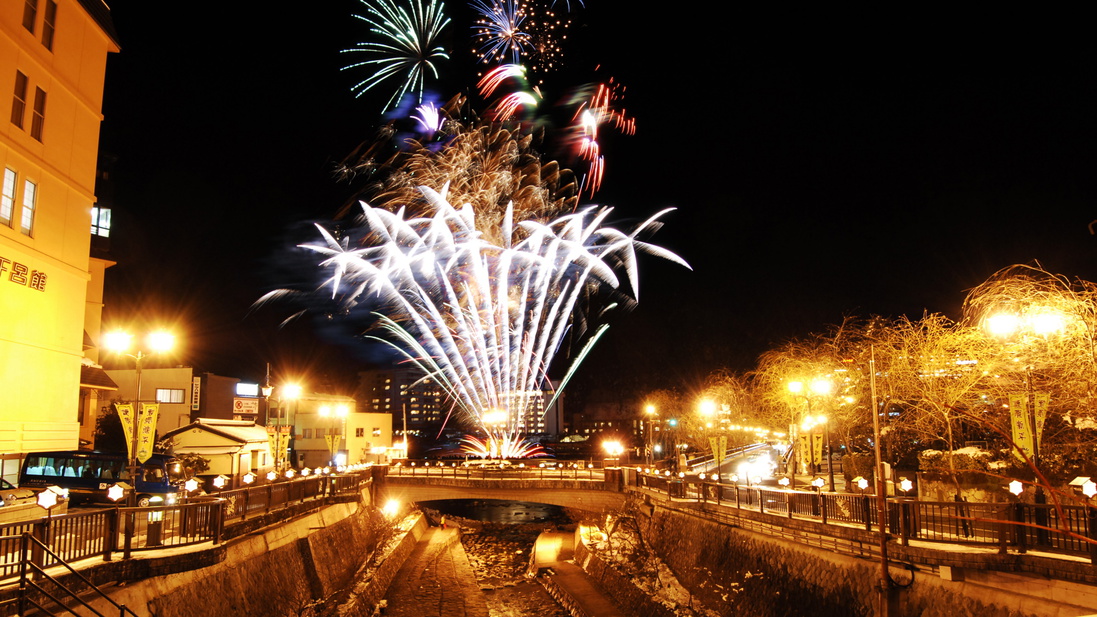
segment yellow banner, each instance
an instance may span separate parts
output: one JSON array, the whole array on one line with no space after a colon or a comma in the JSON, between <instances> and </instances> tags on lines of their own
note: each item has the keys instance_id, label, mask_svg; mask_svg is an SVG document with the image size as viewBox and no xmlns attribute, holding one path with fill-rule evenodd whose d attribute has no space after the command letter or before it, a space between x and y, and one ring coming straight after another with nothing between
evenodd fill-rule
<instances>
[{"instance_id":1,"label":"yellow banner","mask_svg":"<svg viewBox=\"0 0 1097 617\"><path fill-rule=\"evenodd\" d=\"M821 466L823 459L823 449L824 435L821 433L814 433L811 435L812 439L812 460L811 462L817 466Z\"/></svg>"},{"instance_id":2,"label":"yellow banner","mask_svg":"<svg viewBox=\"0 0 1097 617\"><path fill-rule=\"evenodd\" d=\"M137 448L137 460L141 463L148 461L152 454L154 449L159 405L156 403L146 403L142 404L137 424L138 429Z\"/></svg>"},{"instance_id":3,"label":"yellow banner","mask_svg":"<svg viewBox=\"0 0 1097 617\"><path fill-rule=\"evenodd\" d=\"M1030 456L1032 452L1032 443L1027 410L1027 396L1023 394L1011 394L1008 398L1009 402L1010 420L1012 438L1018 449L1013 450L1014 456L1019 460L1024 461L1024 454Z\"/></svg>"},{"instance_id":4,"label":"yellow banner","mask_svg":"<svg viewBox=\"0 0 1097 617\"><path fill-rule=\"evenodd\" d=\"M1042 429L1049 409L1050 397L1049 393L1035 393L1033 402L1036 427L1035 433L1038 452L1042 442Z\"/></svg>"},{"instance_id":5,"label":"yellow banner","mask_svg":"<svg viewBox=\"0 0 1097 617\"><path fill-rule=\"evenodd\" d=\"M115 404L115 408L121 422L125 439L127 451L127 459L133 458L133 438L134 416L134 408L132 404Z\"/></svg>"}]
</instances>

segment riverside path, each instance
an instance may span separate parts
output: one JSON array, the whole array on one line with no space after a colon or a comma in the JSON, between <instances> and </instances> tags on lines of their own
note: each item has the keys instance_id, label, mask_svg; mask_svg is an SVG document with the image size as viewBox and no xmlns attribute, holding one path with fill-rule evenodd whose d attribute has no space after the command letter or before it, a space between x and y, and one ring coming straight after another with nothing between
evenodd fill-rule
<instances>
[{"instance_id":1,"label":"riverside path","mask_svg":"<svg viewBox=\"0 0 1097 617\"><path fill-rule=\"evenodd\" d=\"M487 604L465 552L457 529L445 529L430 527L418 543L415 549L397 574L385 598L387 606L383 614L387 617L489 617Z\"/></svg>"}]
</instances>

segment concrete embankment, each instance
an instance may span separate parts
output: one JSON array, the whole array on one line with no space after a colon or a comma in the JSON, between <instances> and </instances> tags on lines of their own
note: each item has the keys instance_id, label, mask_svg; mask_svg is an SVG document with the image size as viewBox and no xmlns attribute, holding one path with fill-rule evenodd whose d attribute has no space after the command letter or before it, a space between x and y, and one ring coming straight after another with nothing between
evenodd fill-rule
<instances>
[{"instance_id":1,"label":"concrete embankment","mask_svg":"<svg viewBox=\"0 0 1097 617\"><path fill-rule=\"evenodd\" d=\"M400 565L427 528L421 516L382 564L375 564L364 584L354 584L379 534L392 527L378 522L378 513L361 503L333 504L231 540L219 546L203 546L161 550L146 554L138 553L133 560L79 564L83 573L97 583L111 598L141 616L172 617L207 617L211 615L292 616L324 614L340 603L360 607L367 616L382 597ZM105 615L117 612L100 599L92 604Z\"/></svg>"},{"instance_id":2,"label":"concrete embankment","mask_svg":"<svg viewBox=\"0 0 1097 617\"><path fill-rule=\"evenodd\" d=\"M880 565L877 560L844 555L826 548L826 542L836 545L836 539L812 539L809 530L784 530L799 542L716 522L683 506L640 506L637 520L645 542L669 565L683 585L719 614L749 616L754 615L793 614L809 606L817 616L877 615ZM967 615L1024 617L1029 616L1076 616L1097 614L1097 586L1054 580L1042 575L1019 572L994 572L979 569L980 559L997 559L998 555L982 555L965 547L956 547L956 562L970 562L970 568L938 568L920 564L904 564L903 552L916 548L896 546L889 571L897 584L891 594L891 617Z\"/></svg>"}]
</instances>

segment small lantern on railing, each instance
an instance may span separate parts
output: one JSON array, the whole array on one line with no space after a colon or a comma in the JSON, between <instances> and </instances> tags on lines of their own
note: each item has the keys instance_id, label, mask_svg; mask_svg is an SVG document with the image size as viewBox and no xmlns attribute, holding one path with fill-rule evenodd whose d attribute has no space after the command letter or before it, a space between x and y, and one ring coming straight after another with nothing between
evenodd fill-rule
<instances>
[{"instance_id":1,"label":"small lantern on railing","mask_svg":"<svg viewBox=\"0 0 1097 617\"><path fill-rule=\"evenodd\" d=\"M868 480L862 476L858 476L853 480L856 486L862 491L862 495L867 488L869 484Z\"/></svg>"},{"instance_id":2,"label":"small lantern on railing","mask_svg":"<svg viewBox=\"0 0 1097 617\"><path fill-rule=\"evenodd\" d=\"M306 477L310 475L311 471L308 467L302 469L300 473L302 477Z\"/></svg>"},{"instance_id":3,"label":"small lantern on railing","mask_svg":"<svg viewBox=\"0 0 1097 617\"><path fill-rule=\"evenodd\" d=\"M703 481L706 479L706 474L702 472L702 473L699 474L699 478L702 482Z\"/></svg>"},{"instance_id":4,"label":"small lantern on railing","mask_svg":"<svg viewBox=\"0 0 1097 617\"><path fill-rule=\"evenodd\" d=\"M826 484L825 480L821 477L817 477L812 480L811 484L817 491L821 491Z\"/></svg>"},{"instance_id":5,"label":"small lantern on railing","mask_svg":"<svg viewBox=\"0 0 1097 617\"><path fill-rule=\"evenodd\" d=\"M913 482L909 479L905 477L900 477L899 487L902 492L906 495L909 491L913 489Z\"/></svg>"},{"instance_id":6,"label":"small lantern on railing","mask_svg":"<svg viewBox=\"0 0 1097 617\"><path fill-rule=\"evenodd\" d=\"M269 481L273 482L278 476L278 475L274 470L270 471L266 474L266 479Z\"/></svg>"},{"instance_id":7,"label":"small lantern on railing","mask_svg":"<svg viewBox=\"0 0 1097 617\"><path fill-rule=\"evenodd\" d=\"M223 475L218 475L212 480L212 484L216 489L221 490L226 486L228 478Z\"/></svg>"},{"instance_id":8,"label":"small lantern on railing","mask_svg":"<svg viewBox=\"0 0 1097 617\"><path fill-rule=\"evenodd\" d=\"M684 478L686 474L683 472L679 472L678 474L678 478L681 479L683 479Z\"/></svg>"},{"instance_id":9,"label":"small lantern on railing","mask_svg":"<svg viewBox=\"0 0 1097 617\"><path fill-rule=\"evenodd\" d=\"M778 480L778 484L779 484L783 487L787 488L789 486L790 482L789 478L787 476L783 476Z\"/></svg>"},{"instance_id":10,"label":"small lantern on railing","mask_svg":"<svg viewBox=\"0 0 1097 617\"><path fill-rule=\"evenodd\" d=\"M1019 497L1024 491L1024 486L1022 482L1018 480L1012 480L1008 486L1008 490L1014 495Z\"/></svg>"},{"instance_id":11,"label":"small lantern on railing","mask_svg":"<svg viewBox=\"0 0 1097 617\"><path fill-rule=\"evenodd\" d=\"M296 471L293 469L287 469L285 473L285 477L288 479L292 479L296 474Z\"/></svg>"},{"instance_id":12,"label":"small lantern on railing","mask_svg":"<svg viewBox=\"0 0 1097 617\"><path fill-rule=\"evenodd\" d=\"M711 474L710 479L714 482L718 482L719 480L719 475L718 473L715 473Z\"/></svg>"},{"instance_id":13,"label":"small lantern on railing","mask_svg":"<svg viewBox=\"0 0 1097 617\"><path fill-rule=\"evenodd\" d=\"M734 473L730 476L730 478L731 482L736 485L738 484L739 478L738 474Z\"/></svg>"},{"instance_id":14,"label":"small lantern on railing","mask_svg":"<svg viewBox=\"0 0 1097 617\"><path fill-rule=\"evenodd\" d=\"M256 474L249 472L242 477L242 481L243 481L245 485L249 485L255 482L257 478Z\"/></svg>"},{"instance_id":15,"label":"small lantern on railing","mask_svg":"<svg viewBox=\"0 0 1097 617\"><path fill-rule=\"evenodd\" d=\"M111 485L107 490L107 498L116 503L125 498L128 490L132 490L131 486L123 482L119 482Z\"/></svg>"},{"instance_id":16,"label":"small lantern on railing","mask_svg":"<svg viewBox=\"0 0 1097 617\"><path fill-rule=\"evenodd\" d=\"M187 493L192 493L198 490L199 483L196 479L192 477L187 480L184 484L184 488Z\"/></svg>"}]
</instances>

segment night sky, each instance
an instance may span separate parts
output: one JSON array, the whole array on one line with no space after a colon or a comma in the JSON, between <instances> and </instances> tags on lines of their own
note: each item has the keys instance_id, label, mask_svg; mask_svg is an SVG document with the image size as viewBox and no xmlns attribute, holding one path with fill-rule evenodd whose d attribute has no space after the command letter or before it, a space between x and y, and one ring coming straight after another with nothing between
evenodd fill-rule
<instances>
[{"instance_id":1,"label":"night sky","mask_svg":"<svg viewBox=\"0 0 1097 617\"><path fill-rule=\"evenodd\" d=\"M576 18L575 51L558 84L589 82L595 65L627 86L625 105L637 122L637 135L606 140L607 173L598 202L613 206L620 228L670 205L678 208L652 240L676 251L693 265L693 272L651 258L642 261L640 303L616 319L580 377L579 384L603 383L622 389L675 386L688 390L715 368L751 369L758 354L788 339L824 329L847 315L946 313L956 318L965 292L1004 266L1038 260L1050 271L1097 281L1097 236L1092 236L1096 131L1095 48L1078 15L880 13L795 12L793 8L641 13L630 3L591 2ZM118 0L110 2L123 49L108 64L101 150L116 157L114 267L108 271L106 317L120 321L138 313L179 320L186 346L180 361L224 375L260 380L265 361L283 376L306 370L346 382L367 355L328 336L334 325L308 320L281 331L276 324L289 313L274 307L251 313L251 303L269 289L300 283L301 273L285 267L291 246L316 239L309 222L329 219L350 193L330 176L333 165L374 132L381 101L350 94L354 76L338 70L347 60L337 52L363 38L354 0L314 3L305 12L254 12L255 3L222 3L213 11L183 4L167 15L158 3ZM443 86L446 97L475 84L467 65L466 21L459 19L450 28L456 61Z\"/></svg>"}]
</instances>

